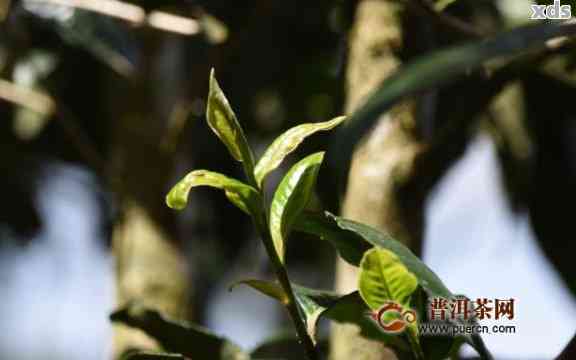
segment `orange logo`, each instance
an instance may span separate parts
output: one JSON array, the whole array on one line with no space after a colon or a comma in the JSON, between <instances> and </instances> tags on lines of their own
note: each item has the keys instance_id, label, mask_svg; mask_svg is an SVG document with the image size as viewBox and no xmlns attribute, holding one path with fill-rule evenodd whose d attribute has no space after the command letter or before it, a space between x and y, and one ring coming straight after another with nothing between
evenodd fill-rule
<instances>
[{"instance_id":1,"label":"orange logo","mask_svg":"<svg viewBox=\"0 0 576 360\"><path fill-rule=\"evenodd\" d=\"M416 312L411 309L404 309L401 305L394 302L387 302L376 312L372 314L373 319L378 322L381 328L386 332L395 334L403 332L405 328L416 321Z\"/></svg>"}]
</instances>

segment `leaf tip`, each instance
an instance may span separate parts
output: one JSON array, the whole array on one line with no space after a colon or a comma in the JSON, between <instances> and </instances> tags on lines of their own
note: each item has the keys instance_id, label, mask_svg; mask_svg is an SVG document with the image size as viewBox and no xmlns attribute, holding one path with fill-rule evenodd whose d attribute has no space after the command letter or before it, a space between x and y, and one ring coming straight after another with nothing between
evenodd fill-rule
<instances>
[{"instance_id":1,"label":"leaf tip","mask_svg":"<svg viewBox=\"0 0 576 360\"><path fill-rule=\"evenodd\" d=\"M170 208L176 210L181 210L185 208L187 204L187 200L178 194L177 195L177 190L174 188L166 195L165 200L166 205Z\"/></svg>"}]
</instances>

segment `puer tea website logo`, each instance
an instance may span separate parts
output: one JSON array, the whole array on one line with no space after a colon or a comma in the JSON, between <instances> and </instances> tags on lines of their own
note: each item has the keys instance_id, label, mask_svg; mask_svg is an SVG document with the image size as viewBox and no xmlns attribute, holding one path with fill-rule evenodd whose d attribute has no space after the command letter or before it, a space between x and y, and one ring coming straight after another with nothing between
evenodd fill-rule
<instances>
[{"instance_id":1,"label":"puer tea website logo","mask_svg":"<svg viewBox=\"0 0 576 360\"><path fill-rule=\"evenodd\" d=\"M450 299L436 297L429 300L428 307L423 318L419 319L415 310L392 301L385 302L378 310L371 313L370 317L379 325L382 331L388 334L402 334L409 326L416 326L420 334L430 336L453 336L471 334L516 334L516 325L502 324L495 324L491 326L481 325L477 320L513 320L515 313L514 309L515 299L497 299L479 298L474 302L465 297L458 297Z\"/></svg>"},{"instance_id":2,"label":"puer tea website logo","mask_svg":"<svg viewBox=\"0 0 576 360\"><path fill-rule=\"evenodd\" d=\"M543 20L548 19L561 20L570 19L572 16L571 5L562 5L561 0L555 0L553 5L531 5L532 14L531 15L531 19L536 20Z\"/></svg>"}]
</instances>

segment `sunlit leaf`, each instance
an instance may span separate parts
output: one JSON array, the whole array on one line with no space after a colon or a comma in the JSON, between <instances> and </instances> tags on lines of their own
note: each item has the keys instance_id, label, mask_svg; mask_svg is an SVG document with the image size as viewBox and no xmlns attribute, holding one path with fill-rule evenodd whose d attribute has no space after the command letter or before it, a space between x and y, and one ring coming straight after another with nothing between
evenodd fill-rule
<instances>
[{"instance_id":1,"label":"sunlit leaf","mask_svg":"<svg viewBox=\"0 0 576 360\"><path fill-rule=\"evenodd\" d=\"M243 130L238 122L235 114L230 106L228 101L216 80L213 68L210 74L210 83L206 114L208 123L210 127L226 146L234 159L244 163L246 171L252 174L254 165L254 159Z\"/></svg>"},{"instance_id":2,"label":"sunlit leaf","mask_svg":"<svg viewBox=\"0 0 576 360\"><path fill-rule=\"evenodd\" d=\"M457 1L458 0L437 0L435 4L434 3L434 8L438 11L442 11L446 9L449 6Z\"/></svg>"},{"instance_id":3,"label":"sunlit leaf","mask_svg":"<svg viewBox=\"0 0 576 360\"><path fill-rule=\"evenodd\" d=\"M281 262L284 263L285 242L292 225L298 216L305 208L311 197L319 169L323 159L324 153L318 152L303 159L293 166L285 176L276 190L271 206L270 213L270 231L275 249Z\"/></svg>"},{"instance_id":4,"label":"sunlit leaf","mask_svg":"<svg viewBox=\"0 0 576 360\"><path fill-rule=\"evenodd\" d=\"M366 252L360 264L359 287L359 291L362 297L369 307L374 310L378 310L382 305L388 301L393 301L402 305L409 305L411 294L418 288L418 282L414 274L411 273L394 253L386 249L378 248L374 248Z\"/></svg>"},{"instance_id":5,"label":"sunlit leaf","mask_svg":"<svg viewBox=\"0 0 576 360\"><path fill-rule=\"evenodd\" d=\"M256 165L255 170L255 177L259 186L262 184L266 176L280 165L287 155L296 150L301 143L309 136L317 132L330 130L342 123L346 118L342 116L325 122L301 124L288 130L277 138L267 149Z\"/></svg>"},{"instance_id":6,"label":"sunlit leaf","mask_svg":"<svg viewBox=\"0 0 576 360\"><path fill-rule=\"evenodd\" d=\"M223 338L212 333L208 330L199 326L174 322L163 317L159 312L135 303L131 303L125 307L113 313L110 317L112 321L121 323L125 325L139 329L156 340L167 351L183 355L190 358L204 358L209 354L211 359L220 360L249 360L249 355L243 351L235 344Z\"/></svg>"},{"instance_id":7,"label":"sunlit leaf","mask_svg":"<svg viewBox=\"0 0 576 360\"><path fill-rule=\"evenodd\" d=\"M418 287L418 282L414 274L411 273L394 253L386 249L378 248L373 248L365 253L360 265L359 284L359 293L368 306L374 311L378 311L386 302L393 302L400 305L406 310L410 309L411 297ZM417 323L415 322L408 325L407 332L408 336L412 338L411 347L420 354L422 351L419 344Z\"/></svg>"},{"instance_id":8,"label":"sunlit leaf","mask_svg":"<svg viewBox=\"0 0 576 360\"><path fill-rule=\"evenodd\" d=\"M226 195L231 202L247 214L257 214L259 210L259 197L258 193L254 188L239 181L228 177L222 174L205 170L196 170L189 173L173 187L166 197L166 202L169 207L174 209L181 210L186 206L191 188L201 186L208 186L224 190Z\"/></svg>"}]
</instances>

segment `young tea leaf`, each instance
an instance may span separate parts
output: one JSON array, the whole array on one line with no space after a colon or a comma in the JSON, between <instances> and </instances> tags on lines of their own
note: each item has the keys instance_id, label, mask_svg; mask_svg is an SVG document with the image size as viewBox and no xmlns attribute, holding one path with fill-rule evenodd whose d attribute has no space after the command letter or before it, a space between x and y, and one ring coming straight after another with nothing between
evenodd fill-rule
<instances>
[{"instance_id":1,"label":"young tea leaf","mask_svg":"<svg viewBox=\"0 0 576 360\"><path fill-rule=\"evenodd\" d=\"M209 126L220 139L225 144L233 158L244 163L245 169L250 174L252 174L254 165L254 158L243 131L228 101L220 87L215 77L214 69L212 69L210 75L209 93L208 97L206 115Z\"/></svg>"},{"instance_id":2,"label":"young tea leaf","mask_svg":"<svg viewBox=\"0 0 576 360\"><path fill-rule=\"evenodd\" d=\"M388 250L379 248L374 248L366 252L360 264L359 287L360 294L368 306L373 310L377 310L388 301L392 301L405 306L409 305L411 296L418 287L418 282L415 275L410 272L399 259L397 255Z\"/></svg>"},{"instance_id":3,"label":"young tea leaf","mask_svg":"<svg viewBox=\"0 0 576 360\"><path fill-rule=\"evenodd\" d=\"M290 129L278 137L267 149L256 165L255 170L255 177L258 185L261 186L266 176L280 165L286 156L297 149L300 144L309 136L317 132L330 130L342 123L346 118L342 116L325 122L315 123L308 123L299 125Z\"/></svg>"},{"instance_id":4,"label":"young tea leaf","mask_svg":"<svg viewBox=\"0 0 576 360\"><path fill-rule=\"evenodd\" d=\"M201 186L208 186L224 190L226 195L231 202L243 211L249 215L254 215L258 213L260 204L258 192L252 187L237 180L228 177L222 174L205 170L195 170L186 175L183 179L176 184L166 196L166 202L169 207L177 210L181 210L186 206L191 188Z\"/></svg>"},{"instance_id":5,"label":"young tea leaf","mask_svg":"<svg viewBox=\"0 0 576 360\"><path fill-rule=\"evenodd\" d=\"M270 231L274 246L279 258L282 263L284 262L284 243L291 229L292 225L300 214L305 208L310 198L314 188L319 169L323 159L324 153L318 152L303 159L293 166L284 177L275 192L270 211Z\"/></svg>"}]
</instances>

